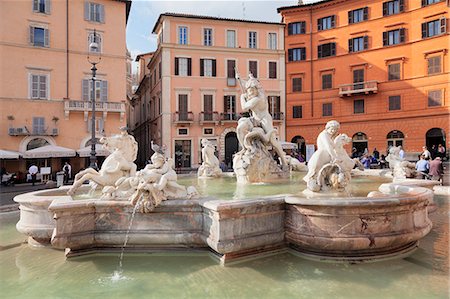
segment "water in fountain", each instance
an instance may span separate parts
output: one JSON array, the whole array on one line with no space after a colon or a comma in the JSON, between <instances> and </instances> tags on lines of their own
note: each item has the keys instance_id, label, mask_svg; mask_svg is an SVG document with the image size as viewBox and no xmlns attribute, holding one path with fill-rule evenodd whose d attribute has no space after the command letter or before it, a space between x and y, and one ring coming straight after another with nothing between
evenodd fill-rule
<instances>
[{"instance_id":1,"label":"water in fountain","mask_svg":"<svg viewBox=\"0 0 450 299\"><path fill-rule=\"evenodd\" d=\"M123 258L125 250L126 247L129 239L129 234L132 227L133 222L136 212L140 205L138 201L134 207L131 216L129 225L125 236L125 240L121 250L121 253L119 257L119 262L118 269L114 271L113 275L111 278L112 281L117 281L126 278L126 277L122 275L123 273Z\"/></svg>"}]
</instances>

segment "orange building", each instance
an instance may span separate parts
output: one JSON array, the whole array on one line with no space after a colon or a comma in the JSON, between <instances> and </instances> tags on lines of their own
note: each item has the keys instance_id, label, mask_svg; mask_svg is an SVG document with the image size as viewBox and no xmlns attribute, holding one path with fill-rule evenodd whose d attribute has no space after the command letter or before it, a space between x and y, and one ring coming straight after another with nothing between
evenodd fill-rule
<instances>
[{"instance_id":1,"label":"orange building","mask_svg":"<svg viewBox=\"0 0 450 299\"><path fill-rule=\"evenodd\" d=\"M448 50L450 42L448 31L449 1L427 0L377 0L364 2L356 0L326 0L319 2L279 8L285 26L287 112L286 127L287 140L300 143L303 150L305 144L314 144L317 136L328 120L335 119L341 123L341 131L353 138L353 146L361 153L366 147L371 152L376 147L382 154L391 145L402 145L407 153L421 152L423 144L429 146L443 144L447 149L450 134L449 123L449 66Z\"/></svg>"},{"instance_id":2,"label":"orange building","mask_svg":"<svg viewBox=\"0 0 450 299\"><path fill-rule=\"evenodd\" d=\"M144 54L138 57L141 71L140 83L133 101L135 121L132 125L134 134L140 145L138 160L140 165L150 158L150 141L165 145L169 156L174 157L177 169L197 168L201 163L201 138L207 138L217 145L219 159L231 165L233 155L238 149L236 130L237 122L242 112L239 102L241 88L235 78L235 66L245 80L249 72L259 79L264 87L271 112L281 140L285 138L284 116L285 110L284 50L283 45L284 25L279 23L262 22L170 13L160 14L152 32L158 35L158 49L150 56ZM143 64L147 66L148 70L142 71Z\"/></svg>"},{"instance_id":3,"label":"orange building","mask_svg":"<svg viewBox=\"0 0 450 299\"><path fill-rule=\"evenodd\" d=\"M91 143L91 98L95 89L96 105L96 138L118 132L118 128L125 125L125 103L127 96L127 70L131 72L131 66L127 59L125 32L131 1L123 0L62 1L52 0L28 0L26 1L0 1L0 12L0 42L1 61L0 72L0 149L23 153L29 150L47 145L69 149L53 154L58 158L44 159L45 154L35 154L34 158L7 161L7 170L24 173L31 164L35 164L39 167L50 166L53 174L61 169L64 161L71 161L73 174L88 165L89 150L76 153ZM89 46L92 40L94 29L99 37L99 47L98 51L101 56L94 89L91 80L91 65L87 59Z\"/></svg>"}]
</instances>

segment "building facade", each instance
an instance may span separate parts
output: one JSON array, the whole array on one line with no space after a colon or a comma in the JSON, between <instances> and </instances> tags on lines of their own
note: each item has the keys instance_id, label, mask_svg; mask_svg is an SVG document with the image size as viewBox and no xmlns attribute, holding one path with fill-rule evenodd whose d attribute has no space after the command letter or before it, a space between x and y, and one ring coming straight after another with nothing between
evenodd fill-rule
<instances>
[{"instance_id":1,"label":"building facade","mask_svg":"<svg viewBox=\"0 0 450 299\"><path fill-rule=\"evenodd\" d=\"M352 146L362 153L366 147L371 152L375 147L383 153L391 145L402 145L407 152L421 152L423 144L430 146L441 144L448 148L450 107L449 94L449 64L448 49L450 43L448 29L449 1L427 0L379 0L364 2L353 0L327 0L311 4L303 4L277 9L286 25L285 30L287 113L287 139L298 143L304 151L304 144L314 144L317 136L328 120L335 119L341 123L341 130L353 138Z\"/></svg>"},{"instance_id":2,"label":"building facade","mask_svg":"<svg viewBox=\"0 0 450 299\"><path fill-rule=\"evenodd\" d=\"M118 132L118 128L125 125L125 103L127 95L127 56L125 32L131 1L96 0L86 1L27 0L29 1L0 1L0 23L2 28L9 28L0 32L1 69L0 92L0 149L22 152L46 145L59 146L77 151L91 144L91 97L96 96L96 138ZM28 165L50 166L53 173L60 171L64 161L70 161L74 173L88 165L87 159L78 153L75 157L44 159L22 159L9 162L7 170L26 173ZM87 59L89 46L93 39L94 29L98 36L98 53L91 55L91 59L101 59L97 65L97 75L94 87L91 74L91 65Z\"/></svg>"},{"instance_id":3,"label":"building facade","mask_svg":"<svg viewBox=\"0 0 450 299\"><path fill-rule=\"evenodd\" d=\"M273 23L168 13L160 15L152 32L158 36L158 47L147 66L150 72L141 80L137 93L141 98L139 106L143 115L148 114L144 119L149 123L150 137L145 146L150 149L149 141L153 139L156 143L165 145L170 156L174 157L175 165L178 169L197 168L201 163L201 138L207 138L217 145L219 159L231 166L232 156L238 149L236 130L237 122L242 113L239 103L241 88L235 77L235 68L245 80L250 71L263 85L273 118L281 141L285 138L284 131L285 95L283 35L285 25L278 23ZM149 152L140 151L148 155L142 160L149 159Z\"/></svg>"}]
</instances>

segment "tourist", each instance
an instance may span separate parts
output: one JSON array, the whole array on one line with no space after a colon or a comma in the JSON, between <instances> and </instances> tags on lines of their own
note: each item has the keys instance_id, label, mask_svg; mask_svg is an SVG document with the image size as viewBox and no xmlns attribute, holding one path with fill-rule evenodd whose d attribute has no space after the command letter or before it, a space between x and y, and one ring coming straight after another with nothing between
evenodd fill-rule
<instances>
[{"instance_id":1,"label":"tourist","mask_svg":"<svg viewBox=\"0 0 450 299\"><path fill-rule=\"evenodd\" d=\"M364 166L365 169L369 169L370 167L370 165L372 161L371 157L367 154L364 154L362 158L361 157L361 162Z\"/></svg>"},{"instance_id":2,"label":"tourist","mask_svg":"<svg viewBox=\"0 0 450 299\"><path fill-rule=\"evenodd\" d=\"M429 150L428 152L427 146L423 146L422 149L423 150L421 154L422 155L423 155L426 160L430 160L431 158L431 154Z\"/></svg>"},{"instance_id":3,"label":"tourist","mask_svg":"<svg viewBox=\"0 0 450 299\"><path fill-rule=\"evenodd\" d=\"M385 158L386 158L385 155L382 154L378 163L379 167L382 169L387 168L387 162Z\"/></svg>"},{"instance_id":4,"label":"tourist","mask_svg":"<svg viewBox=\"0 0 450 299\"><path fill-rule=\"evenodd\" d=\"M405 155L405 153L402 146L399 146L400 152L399 150L399 155L401 159L404 159Z\"/></svg>"},{"instance_id":5,"label":"tourist","mask_svg":"<svg viewBox=\"0 0 450 299\"><path fill-rule=\"evenodd\" d=\"M434 143L431 147L430 151L431 159L432 160L436 158L437 156L437 148L435 144Z\"/></svg>"},{"instance_id":6,"label":"tourist","mask_svg":"<svg viewBox=\"0 0 450 299\"><path fill-rule=\"evenodd\" d=\"M437 157L438 155L441 159L442 161L446 156L446 151L445 147L441 144L439 144L437 150Z\"/></svg>"},{"instance_id":7,"label":"tourist","mask_svg":"<svg viewBox=\"0 0 450 299\"><path fill-rule=\"evenodd\" d=\"M65 164L63 168L64 176L64 184L68 184L68 182L71 177L71 165L67 162L65 162Z\"/></svg>"},{"instance_id":8,"label":"tourist","mask_svg":"<svg viewBox=\"0 0 450 299\"><path fill-rule=\"evenodd\" d=\"M225 161L226 160L222 160L220 164L220 170L221 168L222 172L226 172L228 171L228 167Z\"/></svg>"},{"instance_id":9,"label":"tourist","mask_svg":"<svg viewBox=\"0 0 450 299\"><path fill-rule=\"evenodd\" d=\"M432 179L437 181L441 181L444 173L444 169L442 163L442 161L440 157L436 157L435 159L430 162L429 171L429 175L432 176Z\"/></svg>"},{"instance_id":10,"label":"tourist","mask_svg":"<svg viewBox=\"0 0 450 299\"><path fill-rule=\"evenodd\" d=\"M31 175L32 186L35 186L36 179L38 171L38 167L36 165L32 164L29 168L28 173L29 171L30 177Z\"/></svg>"},{"instance_id":11,"label":"tourist","mask_svg":"<svg viewBox=\"0 0 450 299\"><path fill-rule=\"evenodd\" d=\"M415 169L421 174L423 179L425 179L429 171L430 164L428 160L427 161L423 155L420 155L419 157L419 161L416 162Z\"/></svg>"},{"instance_id":12,"label":"tourist","mask_svg":"<svg viewBox=\"0 0 450 299\"><path fill-rule=\"evenodd\" d=\"M379 150L378 152L376 148L374 148L373 153L373 157L378 160L380 157Z\"/></svg>"},{"instance_id":13,"label":"tourist","mask_svg":"<svg viewBox=\"0 0 450 299\"><path fill-rule=\"evenodd\" d=\"M351 158L353 159L354 158L358 158L358 153L356 148L354 147L353 146L352 151Z\"/></svg>"}]
</instances>

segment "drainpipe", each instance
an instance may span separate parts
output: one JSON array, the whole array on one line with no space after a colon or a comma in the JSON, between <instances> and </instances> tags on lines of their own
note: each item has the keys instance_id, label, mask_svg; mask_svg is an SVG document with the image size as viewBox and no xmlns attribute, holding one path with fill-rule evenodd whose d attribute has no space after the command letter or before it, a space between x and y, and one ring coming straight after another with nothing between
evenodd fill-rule
<instances>
[{"instance_id":1,"label":"drainpipe","mask_svg":"<svg viewBox=\"0 0 450 299\"><path fill-rule=\"evenodd\" d=\"M313 21L312 14L312 4L310 7L310 27L311 25L310 32L310 77L311 75L310 81L311 97L310 95L311 109L311 116L313 119L314 113L314 101L313 86L314 88L313 79L313 39L312 41L313 35L312 37L313 30L313 26L312 19Z\"/></svg>"},{"instance_id":2,"label":"drainpipe","mask_svg":"<svg viewBox=\"0 0 450 299\"><path fill-rule=\"evenodd\" d=\"M69 0L66 0L66 98L69 99Z\"/></svg>"}]
</instances>

